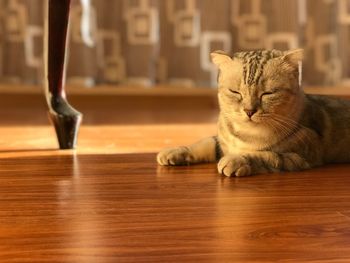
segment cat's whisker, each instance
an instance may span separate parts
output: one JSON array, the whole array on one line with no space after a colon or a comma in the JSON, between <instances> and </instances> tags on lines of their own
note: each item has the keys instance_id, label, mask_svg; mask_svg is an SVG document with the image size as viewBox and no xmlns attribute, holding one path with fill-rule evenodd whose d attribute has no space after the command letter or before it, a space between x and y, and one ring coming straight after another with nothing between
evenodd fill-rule
<instances>
[{"instance_id":1,"label":"cat's whisker","mask_svg":"<svg viewBox=\"0 0 350 263\"><path fill-rule=\"evenodd\" d=\"M269 120L271 120L270 124L275 123L274 128L275 126L276 135L280 134L281 132L284 138L285 137L289 135L290 133L288 128L287 128L282 124L276 120L272 119Z\"/></svg>"},{"instance_id":2,"label":"cat's whisker","mask_svg":"<svg viewBox=\"0 0 350 263\"><path fill-rule=\"evenodd\" d=\"M278 128L278 126L273 123L276 123L276 121L271 121L273 122L270 122L266 125L271 128L272 128L272 131L277 137L280 131ZM270 150L272 148L273 144L269 144L267 148L265 148ZM284 132L285 131L281 132L284 133Z\"/></svg>"},{"instance_id":3,"label":"cat's whisker","mask_svg":"<svg viewBox=\"0 0 350 263\"><path fill-rule=\"evenodd\" d=\"M287 117L281 115L277 115L277 113L275 117L279 118L282 121L286 123L291 123L299 128L308 129L308 128L296 121ZM304 133L304 135L311 143L313 142L313 138L307 133Z\"/></svg>"},{"instance_id":4,"label":"cat's whisker","mask_svg":"<svg viewBox=\"0 0 350 263\"><path fill-rule=\"evenodd\" d=\"M298 142L301 144L306 144L305 138L306 139L308 138L302 137L297 133L294 134L290 132L290 129L286 126L282 125L284 124L279 123L282 130L279 131L282 132L284 134L284 138L286 138L291 135L293 135L295 139L297 144L298 144Z\"/></svg>"},{"instance_id":5,"label":"cat's whisker","mask_svg":"<svg viewBox=\"0 0 350 263\"><path fill-rule=\"evenodd\" d=\"M305 133L302 135L296 132L294 134L293 132L296 128L300 128L300 124L299 126L298 123L291 123L281 118L276 118L278 117L274 116L274 120L279 122L283 128L291 132L286 136L293 135L294 135L297 140L301 143L307 145L313 142L312 138L306 133Z\"/></svg>"}]
</instances>

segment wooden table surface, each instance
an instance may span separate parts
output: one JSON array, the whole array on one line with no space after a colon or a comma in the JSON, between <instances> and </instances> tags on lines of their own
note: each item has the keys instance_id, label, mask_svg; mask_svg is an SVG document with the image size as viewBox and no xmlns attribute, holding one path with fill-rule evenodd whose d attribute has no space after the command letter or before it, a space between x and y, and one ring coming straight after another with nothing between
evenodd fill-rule
<instances>
[{"instance_id":1,"label":"wooden table surface","mask_svg":"<svg viewBox=\"0 0 350 263\"><path fill-rule=\"evenodd\" d=\"M56 143L51 126L47 123L43 105L37 103L35 95L21 105L22 96L0 99L0 182L0 262L296 262L350 262L350 165L329 166L299 173L286 173L239 178L225 178L217 175L215 163L186 167L158 167L155 161L155 154L161 147L188 143L205 136L215 133L215 107L203 108L182 102L174 102L168 110L149 107L136 106L139 102L129 101L129 107L102 107L107 100L90 102L88 107L84 108L87 98L79 96L73 99L77 108L87 113L86 124L81 131L79 149L75 151L55 151ZM174 114L180 104L185 117Z\"/></svg>"}]
</instances>

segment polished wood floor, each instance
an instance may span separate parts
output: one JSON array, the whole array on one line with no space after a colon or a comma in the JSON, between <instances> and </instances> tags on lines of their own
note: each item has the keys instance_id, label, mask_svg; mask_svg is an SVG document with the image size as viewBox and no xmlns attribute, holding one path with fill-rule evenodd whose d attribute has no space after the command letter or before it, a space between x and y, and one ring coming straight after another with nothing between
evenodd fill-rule
<instances>
[{"instance_id":1,"label":"polished wood floor","mask_svg":"<svg viewBox=\"0 0 350 263\"><path fill-rule=\"evenodd\" d=\"M47 124L44 104L37 95L23 96L0 95L0 262L296 262L350 262L350 165L329 166L299 173L285 173L244 178L224 178L216 174L215 164L210 164L187 167L158 167L155 161L155 153L162 147L188 143L199 138L215 133L216 108L210 99L196 100L191 104L183 98L173 99L155 107L158 98L138 99L76 96L71 99L79 109L85 112L85 125L81 129L79 150L58 152L52 128Z\"/></svg>"}]
</instances>

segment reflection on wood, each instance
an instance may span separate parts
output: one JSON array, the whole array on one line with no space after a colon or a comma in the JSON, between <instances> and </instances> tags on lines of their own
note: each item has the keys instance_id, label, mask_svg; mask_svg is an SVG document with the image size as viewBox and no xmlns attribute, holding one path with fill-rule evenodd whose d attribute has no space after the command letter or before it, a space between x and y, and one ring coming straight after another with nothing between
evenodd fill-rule
<instances>
[{"instance_id":1,"label":"reflection on wood","mask_svg":"<svg viewBox=\"0 0 350 263\"><path fill-rule=\"evenodd\" d=\"M157 104L155 100L124 100L122 107L113 107L113 99L95 99L88 97L75 97L76 101L89 112L88 125L82 127L79 150L73 151L57 151L53 129L45 123L44 102L40 103L39 97L0 96L0 262L224 262L350 262L350 256L350 175L350 165L329 166L299 173L284 173L241 178L223 178L217 174L215 164L178 167L159 167L155 161L155 152L166 146L182 145L215 133L216 108L205 99L183 100L163 99ZM128 125L123 124L128 118Z\"/></svg>"},{"instance_id":2,"label":"reflection on wood","mask_svg":"<svg viewBox=\"0 0 350 263\"><path fill-rule=\"evenodd\" d=\"M0 257L3 262L192 262L274 262L281 260L292 262L346 262L350 259L349 236L350 198L349 191L350 179L348 166L333 166L300 173L265 175L237 179L222 178L216 174L216 166L211 164L188 167L158 167L155 162L155 154L106 155L54 155L43 157L14 157L0 160L0 240Z\"/></svg>"}]
</instances>

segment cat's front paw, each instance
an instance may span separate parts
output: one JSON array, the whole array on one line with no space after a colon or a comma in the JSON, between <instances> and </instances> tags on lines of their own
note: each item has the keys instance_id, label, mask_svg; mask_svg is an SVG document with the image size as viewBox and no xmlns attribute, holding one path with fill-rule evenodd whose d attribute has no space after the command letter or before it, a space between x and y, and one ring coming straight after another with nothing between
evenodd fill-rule
<instances>
[{"instance_id":1,"label":"cat's front paw","mask_svg":"<svg viewBox=\"0 0 350 263\"><path fill-rule=\"evenodd\" d=\"M307 161L299 155L295 153L286 153L284 154L283 155L283 161L284 165L283 166L284 170L289 171L299 171L308 169L311 167Z\"/></svg>"},{"instance_id":2,"label":"cat's front paw","mask_svg":"<svg viewBox=\"0 0 350 263\"><path fill-rule=\"evenodd\" d=\"M219 163L218 164L218 171L219 173L229 177L234 176L240 177L247 176L251 175L252 171L251 166L250 166L248 161L244 157L232 155L227 155L220 159Z\"/></svg>"},{"instance_id":3,"label":"cat's front paw","mask_svg":"<svg viewBox=\"0 0 350 263\"><path fill-rule=\"evenodd\" d=\"M190 164L193 158L188 148L186 147L178 147L174 148L166 149L158 153L157 158L157 162L161 165L186 165Z\"/></svg>"}]
</instances>

